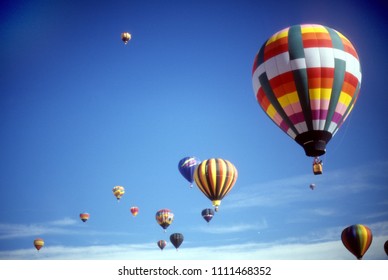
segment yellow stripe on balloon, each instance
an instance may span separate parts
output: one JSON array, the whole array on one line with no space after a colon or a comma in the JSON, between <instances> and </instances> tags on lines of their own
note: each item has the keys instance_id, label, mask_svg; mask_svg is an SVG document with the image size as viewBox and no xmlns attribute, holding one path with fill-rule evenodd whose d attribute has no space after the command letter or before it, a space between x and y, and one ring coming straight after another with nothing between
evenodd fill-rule
<instances>
[{"instance_id":1,"label":"yellow stripe on balloon","mask_svg":"<svg viewBox=\"0 0 388 280\"><path fill-rule=\"evenodd\" d=\"M352 99L352 97L345 92L342 91L339 98L339 102L345 105L345 106L349 106L350 103Z\"/></svg>"},{"instance_id":2,"label":"yellow stripe on balloon","mask_svg":"<svg viewBox=\"0 0 388 280\"><path fill-rule=\"evenodd\" d=\"M270 104L267 109L266 113L268 114L271 119L274 119L274 117L277 112L273 106L274 105Z\"/></svg>"},{"instance_id":3,"label":"yellow stripe on balloon","mask_svg":"<svg viewBox=\"0 0 388 280\"><path fill-rule=\"evenodd\" d=\"M275 34L267 40L266 45L270 45L269 44L274 42L282 38L287 37L288 37L288 32L289 28L285 28L287 29L284 29Z\"/></svg>"},{"instance_id":4,"label":"yellow stripe on balloon","mask_svg":"<svg viewBox=\"0 0 388 280\"><path fill-rule=\"evenodd\" d=\"M301 32L302 34L309 33L328 33L328 30L322 26L312 25L302 25L301 28Z\"/></svg>"},{"instance_id":5,"label":"yellow stripe on balloon","mask_svg":"<svg viewBox=\"0 0 388 280\"><path fill-rule=\"evenodd\" d=\"M294 92L286 94L279 98L278 99L279 102L282 108L284 108L289 105L292 104L299 103L299 98L296 91L294 91Z\"/></svg>"}]
</instances>

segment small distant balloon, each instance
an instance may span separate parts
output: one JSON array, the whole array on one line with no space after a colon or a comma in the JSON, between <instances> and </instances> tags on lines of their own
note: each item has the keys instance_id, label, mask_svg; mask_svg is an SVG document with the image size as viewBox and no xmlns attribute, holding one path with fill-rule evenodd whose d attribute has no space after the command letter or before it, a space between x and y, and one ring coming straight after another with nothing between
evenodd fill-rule
<instances>
[{"instance_id":1,"label":"small distant balloon","mask_svg":"<svg viewBox=\"0 0 388 280\"><path fill-rule=\"evenodd\" d=\"M123 186L115 186L112 190L112 191L114 195L117 199L119 201L124 194L125 192L125 190Z\"/></svg>"},{"instance_id":2,"label":"small distant balloon","mask_svg":"<svg viewBox=\"0 0 388 280\"><path fill-rule=\"evenodd\" d=\"M80 215L80 219L84 222L85 222L89 219L90 215L91 214L85 213L81 213Z\"/></svg>"},{"instance_id":3,"label":"small distant balloon","mask_svg":"<svg viewBox=\"0 0 388 280\"><path fill-rule=\"evenodd\" d=\"M182 243L184 239L184 238L183 234L179 233L174 233L170 235L170 240L174 247L178 250L178 249Z\"/></svg>"},{"instance_id":4,"label":"small distant balloon","mask_svg":"<svg viewBox=\"0 0 388 280\"><path fill-rule=\"evenodd\" d=\"M35 248L39 251L44 245L44 240L40 238L36 238L38 239L35 239L33 245L34 243Z\"/></svg>"},{"instance_id":5,"label":"small distant balloon","mask_svg":"<svg viewBox=\"0 0 388 280\"><path fill-rule=\"evenodd\" d=\"M137 216L139 211L139 208L136 206L134 206L130 208L130 210L133 216Z\"/></svg>"},{"instance_id":6,"label":"small distant balloon","mask_svg":"<svg viewBox=\"0 0 388 280\"><path fill-rule=\"evenodd\" d=\"M166 247L167 243L165 240L159 240L157 243L158 247L162 250Z\"/></svg>"},{"instance_id":7,"label":"small distant balloon","mask_svg":"<svg viewBox=\"0 0 388 280\"><path fill-rule=\"evenodd\" d=\"M123 32L121 35L122 42L123 41L126 45L131 39L131 34L127 32Z\"/></svg>"},{"instance_id":8,"label":"small distant balloon","mask_svg":"<svg viewBox=\"0 0 388 280\"><path fill-rule=\"evenodd\" d=\"M342 231L341 238L343 244L357 259L361 260L362 258L369 248L372 242L373 236L371 231L368 227L361 224L356 224L346 228Z\"/></svg>"},{"instance_id":9,"label":"small distant balloon","mask_svg":"<svg viewBox=\"0 0 388 280\"><path fill-rule=\"evenodd\" d=\"M165 232L168 227L173 221L174 217L174 214L168 209L162 209L158 211L157 210L155 217L157 222L164 230Z\"/></svg>"},{"instance_id":10,"label":"small distant balloon","mask_svg":"<svg viewBox=\"0 0 388 280\"><path fill-rule=\"evenodd\" d=\"M214 214L214 213L213 209L209 208L202 210L202 212L201 213L203 218L209 223L212 218L213 218Z\"/></svg>"},{"instance_id":11,"label":"small distant balloon","mask_svg":"<svg viewBox=\"0 0 388 280\"><path fill-rule=\"evenodd\" d=\"M311 190L313 190L317 187L316 186L313 182L312 184L309 185L311 186L309 186Z\"/></svg>"}]
</instances>

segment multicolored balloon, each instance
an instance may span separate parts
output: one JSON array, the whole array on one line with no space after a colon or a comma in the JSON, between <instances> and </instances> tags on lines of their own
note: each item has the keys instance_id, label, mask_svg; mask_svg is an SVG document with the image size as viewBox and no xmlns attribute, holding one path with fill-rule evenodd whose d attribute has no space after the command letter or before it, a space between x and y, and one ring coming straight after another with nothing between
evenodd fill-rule
<instances>
[{"instance_id":1,"label":"multicolored balloon","mask_svg":"<svg viewBox=\"0 0 388 280\"><path fill-rule=\"evenodd\" d=\"M342 231L341 238L343 244L356 258L360 260L364 255L369 248L372 242L373 236L371 230L367 226L360 224L356 224L346 228Z\"/></svg>"},{"instance_id":2,"label":"multicolored balloon","mask_svg":"<svg viewBox=\"0 0 388 280\"><path fill-rule=\"evenodd\" d=\"M213 209L208 208L203 210L202 211L201 213L203 218L209 223L212 218L213 218L214 214L214 213Z\"/></svg>"},{"instance_id":3,"label":"multicolored balloon","mask_svg":"<svg viewBox=\"0 0 388 280\"><path fill-rule=\"evenodd\" d=\"M238 175L237 170L233 164L227 160L222 159L218 158L213 158L202 161L195 170L194 174L194 178L197 185L202 192L211 200L214 207L217 212L221 202L221 201L230 191L233 187L237 179Z\"/></svg>"},{"instance_id":4,"label":"multicolored balloon","mask_svg":"<svg viewBox=\"0 0 388 280\"><path fill-rule=\"evenodd\" d=\"M178 168L180 172L185 179L190 182L190 186L191 188L194 181L194 174L195 168L199 165L200 161L198 158L194 157L190 156L192 157L185 157L179 161L178 166Z\"/></svg>"},{"instance_id":5,"label":"multicolored balloon","mask_svg":"<svg viewBox=\"0 0 388 280\"><path fill-rule=\"evenodd\" d=\"M84 222L85 222L89 219L90 215L91 214L86 213L82 213L79 215L81 220Z\"/></svg>"},{"instance_id":6,"label":"multicolored balloon","mask_svg":"<svg viewBox=\"0 0 388 280\"><path fill-rule=\"evenodd\" d=\"M168 227L172 223L174 218L174 214L168 209L162 209L158 211L157 210L155 218L156 218L157 223L164 229L165 232Z\"/></svg>"},{"instance_id":7,"label":"multicolored balloon","mask_svg":"<svg viewBox=\"0 0 388 280\"><path fill-rule=\"evenodd\" d=\"M122 186L115 186L112 190L112 191L114 195L117 199L119 201L124 194L125 192L125 188Z\"/></svg>"},{"instance_id":8,"label":"multicolored balloon","mask_svg":"<svg viewBox=\"0 0 388 280\"><path fill-rule=\"evenodd\" d=\"M139 208L136 206L134 206L130 208L130 210L133 216L137 216L139 211Z\"/></svg>"},{"instance_id":9,"label":"multicolored balloon","mask_svg":"<svg viewBox=\"0 0 388 280\"><path fill-rule=\"evenodd\" d=\"M121 35L122 42L123 41L126 45L129 41L130 39L131 41L131 34L127 32L123 32Z\"/></svg>"},{"instance_id":10,"label":"multicolored balloon","mask_svg":"<svg viewBox=\"0 0 388 280\"><path fill-rule=\"evenodd\" d=\"M170 240L173 245L176 249L177 251L179 247L180 247L183 242L184 238L183 234L179 233L174 233L170 235Z\"/></svg>"},{"instance_id":11,"label":"multicolored balloon","mask_svg":"<svg viewBox=\"0 0 388 280\"><path fill-rule=\"evenodd\" d=\"M162 250L166 247L167 243L165 240L159 240L157 243L158 247Z\"/></svg>"},{"instance_id":12,"label":"multicolored balloon","mask_svg":"<svg viewBox=\"0 0 388 280\"><path fill-rule=\"evenodd\" d=\"M39 251L44 245L44 240L40 238L36 238L38 239L35 239L33 245L34 243L35 248Z\"/></svg>"},{"instance_id":13,"label":"multicolored balloon","mask_svg":"<svg viewBox=\"0 0 388 280\"><path fill-rule=\"evenodd\" d=\"M271 120L300 145L304 148L306 155L312 157L322 156L326 151L326 145L335 134L351 112L356 102L360 89L362 76L359 58L353 45L346 37L339 32L328 27L316 24L304 24L288 27L276 33L265 42L255 57L252 72L252 81L255 96L261 107Z\"/></svg>"}]
</instances>

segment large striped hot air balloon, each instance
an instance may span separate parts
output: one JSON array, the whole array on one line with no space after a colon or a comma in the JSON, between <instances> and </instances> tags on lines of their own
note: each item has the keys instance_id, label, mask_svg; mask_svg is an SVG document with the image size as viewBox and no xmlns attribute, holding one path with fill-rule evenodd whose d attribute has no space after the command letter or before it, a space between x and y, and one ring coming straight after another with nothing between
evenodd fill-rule
<instances>
[{"instance_id":1,"label":"large striped hot air balloon","mask_svg":"<svg viewBox=\"0 0 388 280\"><path fill-rule=\"evenodd\" d=\"M350 41L338 31L321 25L314 24L293 25L276 33L265 42L255 57L252 72L252 81L255 96L262 109L283 131L303 147L307 156L316 157L323 155L326 151L326 145L338 130L348 116L356 102L361 84L361 71L359 59L355 49Z\"/></svg>"},{"instance_id":2,"label":"large striped hot air balloon","mask_svg":"<svg viewBox=\"0 0 388 280\"><path fill-rule=\"evenodd\" d=\"M237 179L238 175L237 170L233 164L227 160L222 159L218 158L213 158L202 161L195 170L194 174L194 178L197 185L202 192L211 200L214 207L217 212L222 199L228 194L233 187Z\"/></svg>"},{"instance_id":3,"label":"large striped hot air balloon","mask_svg":"<svg viewBox=\"0 0 388 280\"><path fill-rule=\"evenodd\" d=\"M371 230L367 226L360 224L356 224L346 228L342 231L341 238L343 244L356 258L360 260L364 255L369 248L372 242L373 236Z\"/></svg>"}]
</instances>

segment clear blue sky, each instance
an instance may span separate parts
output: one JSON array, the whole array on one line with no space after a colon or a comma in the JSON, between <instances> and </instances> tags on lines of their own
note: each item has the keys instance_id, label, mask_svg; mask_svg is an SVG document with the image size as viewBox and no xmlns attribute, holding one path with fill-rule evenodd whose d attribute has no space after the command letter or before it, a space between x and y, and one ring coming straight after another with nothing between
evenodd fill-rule
<instances>
[{"instance_id":1,"label":"clear blue sky","mask_svg":"<svg viewBox=\"0 0 388 280\"><path fill-rule=\"evenodd\" d=\"M382 244L388 239L388 190L387 125L384 115L387 103L386 85L387 5L379 1L356 2L352 1L148 1L6 1L0 3L0 259L319 259L356 259L342 245L340 235L343 228L356 223L363 223L372 229L374 240L364 259L386 259ZM282 28L299 23L319 23L338 30L352 42L359 54L363 76L359 99L348 120L328 145L324 161L324 175L314 176L311 170L312 159L305 156L303 149L271 122L256 102L252 88L251 71L255 54L267 38ZM191 189L176 167L180 159L192 155L202 159L218 157L230 160L240 172L234 188L222 202L219 212L208 225L199 213L212 204L196 186ZM155 220L155 212L168 207L176 216L165 234ZM169 234L182 232L186 238L177 253L169 242ZM114 185L124 185L126 193L118 204L112 193ZM31 243L38 237L45 238L45 247L37 252ZM125 31L132 33L132 39L126 46L120 41L120 34ZM86 211L92 215L87 223L80 222L79 213ZM169 243L162 253L156 244L159 239L166 239ZM135 205L141 209L135 218L128 209ZM309 188L310 182L318 186L313 192Z\"/></svg>"}]
</instances>

